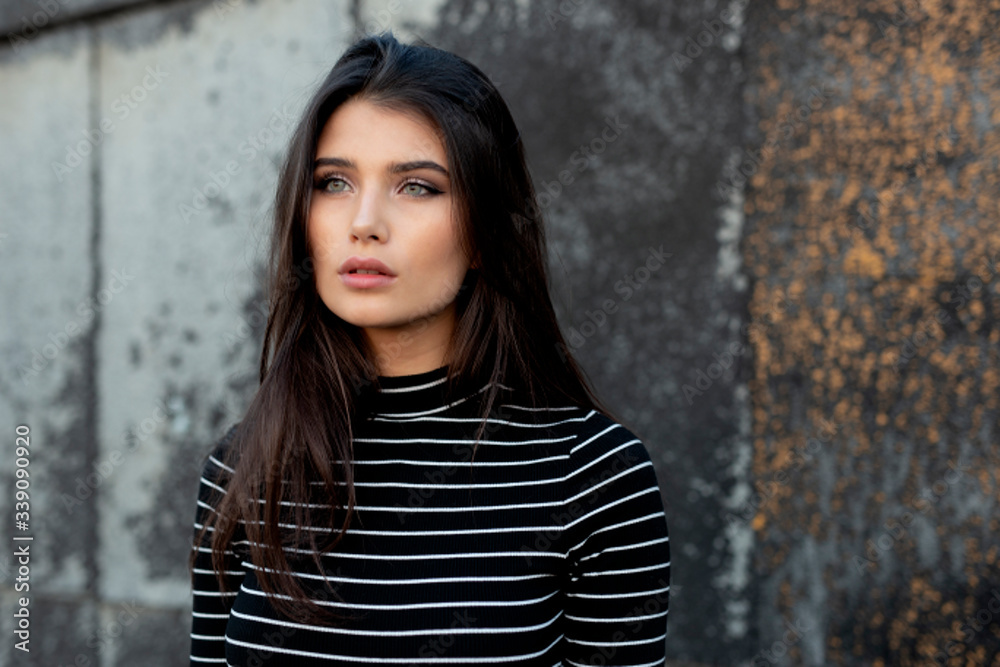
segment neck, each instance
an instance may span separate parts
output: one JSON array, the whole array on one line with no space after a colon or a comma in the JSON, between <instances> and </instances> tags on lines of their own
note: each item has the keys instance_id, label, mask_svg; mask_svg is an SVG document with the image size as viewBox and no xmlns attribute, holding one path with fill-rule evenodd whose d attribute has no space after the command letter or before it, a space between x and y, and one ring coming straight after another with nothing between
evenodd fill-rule
<instances>
[{"instance_id":1,"label":"neck","mask_svg":"<svg viewBox=\"0 0 1000 667\"><path fill-rule=\"evenodd\" d=\"M447 364L449 346L455 327L454 306L451 304L442 311L399 326L387 327L369 327L362 330L374 353L379 376L386 377L412 375L429 372Z\"/></svg>"}]
</instances>

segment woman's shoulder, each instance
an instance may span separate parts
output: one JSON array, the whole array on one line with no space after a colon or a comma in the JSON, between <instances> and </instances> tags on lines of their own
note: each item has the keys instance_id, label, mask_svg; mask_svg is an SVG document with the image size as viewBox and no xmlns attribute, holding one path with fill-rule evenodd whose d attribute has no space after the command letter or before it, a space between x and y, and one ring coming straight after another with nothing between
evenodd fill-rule
<instances>
[{"instance_id":1,"label":"woman's shoulder","mask_svg":"<svg viewBox=\"0 0 1000 667\"><path fill-rule=\"evenodd\" d=\"M574 403L558 403L539 408L505 404L503 409L508 411L508 415L520 421L527 420L547 426L551 434L564 440L574 461L579 460L583 464L588 460L593 460L621 452L630 460L636 461L649 460L649 455L643 442L632 430L615 417L591 406Z\"/></svg>"},{"instance_id":2,"label":"woman's shoulder","mask_svg":"<svg viewBox=\"0 0 1000 667\"><path fill-rule=\"evenodd\" d=\"M222 436L213 442L211 448L205 455L202 462L203 475L211 480L216 480L223 476L234 472L233 464L237 453L230 451L235 434L240 424L239 422L229 426Z\"/></svg>"},{"instance_id":3,"label":"woman's shoulder","mask_svg":"<svg viewBox=\"0 0 1000 667\"><path fill-rule=\"evenodd\" d=\"M564 438L565 478L573 497L592 489L615 489L604 496L608 501L644 492L659 485L650 453L644 441L632 430L615 417L595 408L577 406L576 410L566 412L580 418L566 423L559 435Z\"/></svg>"},{"instance_id":4,"label":"woman's shoulder","mask_svg":"<svg viewBox=\"0 0 1000 667\"><path fill-rule=\"evenodd\" d=\"M642 439L615 417L595 409L587 409L586 419L581 422L580 441L574 446L574 451L589 459L611 455L621 452L633 460L637 457L649 461L649 454Z\"/></svg>"}]
</instances>

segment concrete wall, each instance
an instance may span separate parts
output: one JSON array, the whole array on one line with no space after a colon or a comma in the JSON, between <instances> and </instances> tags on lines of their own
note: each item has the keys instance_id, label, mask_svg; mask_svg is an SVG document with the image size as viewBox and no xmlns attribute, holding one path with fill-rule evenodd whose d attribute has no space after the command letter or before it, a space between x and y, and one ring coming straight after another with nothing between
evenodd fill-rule
<instances>
[{"instance_id":1,"label":"concrete wall","mask_svg":"<svg viewBox=\"0 0 1000 667\"><path fill-rule=\"evenodd\" d=\"M997 523L998 229L1000 6L966 3L944 9L928 0L821 6L816 1L663 3L651 1L293 0L12 0L0 8L0 134L8 159L0 163L0 415L10 453L0 465L0 508L10 517L15 497L14 426L30 426L30 527L7 535L34 536L30 543L31 653L15 650L17 561L0 554L0 665L187 665L190 603L186 568L199 460L224 426L239 418L254 388L263 320L262 260L276 173L291 123L322 76L356 36L390 27L404 40L419 37L471 59L496 81L520 126L550 227L554 296L564 328L595 385L650 448L663 489L674 550L668 652L676 664L926 664L937 652L954 652L953 664L988 664L998 646L990 597L999 588ZM612 142L600 138L609 122L622 130ZM587 146L593 155L584 169L575 159ZM662 247L664 265L649 260Z\"/></svg>"},{"instance_id":2,"label":"concrete wall","mask_svg":"<svg viewBox=\"0 0 1000 667\"><path fill-rule=\"evenodd\" d=\"M762 319L772 301L785 300L755 341L750 386L754 409L755 569L766 574L760 589L761 648L782 641L783 618L807 628L788 648L805 664L1000 665L1000 510L998 413L1000 281L1000 133L1000 3L940 3L910 1L824 6L814 2L791 2L751 17L746 98L759 119L749 143L759 148L778 137L748 181L744 258L754 284L749 313Z\"/></svg>"}]
</instances>

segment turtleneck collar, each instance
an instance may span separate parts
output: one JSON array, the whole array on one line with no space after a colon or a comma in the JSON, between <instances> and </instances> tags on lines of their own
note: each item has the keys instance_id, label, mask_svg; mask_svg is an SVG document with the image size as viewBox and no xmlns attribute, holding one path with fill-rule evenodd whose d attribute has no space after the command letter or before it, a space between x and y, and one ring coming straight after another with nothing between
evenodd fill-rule
<instances>
[{"instance_id":1,"label":"turtleneck collar","mask_svg":"<svg viewBox=\"0 0 1000 667\"><path fill-rule=\"evenodd\" d=\"M443 410L449 404L464 398L473 397L465 403L475 403L477 391L487 386L473 386L468 383L449 392L447 373L450 366L446 365L426 372L408 375L394 376L378 376L378 386L371 397L373 410L377 415L394 416L405 416L412 413L425 412L437 409Z\"/></svg>"}]
</instances>

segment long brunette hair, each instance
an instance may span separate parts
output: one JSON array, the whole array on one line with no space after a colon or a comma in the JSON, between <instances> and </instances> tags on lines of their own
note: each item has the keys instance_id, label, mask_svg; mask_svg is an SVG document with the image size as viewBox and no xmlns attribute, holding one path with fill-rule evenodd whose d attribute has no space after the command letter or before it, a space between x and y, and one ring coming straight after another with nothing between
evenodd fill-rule
<instances>
[{"instance_id":1,"label":"long brunette hair","mask_svg":"<svg viewBox=\"0 0 1000 667\"><path fill-rule=\"evenodd\" d=\"M589 407L614 418L590 387L562 337L550 297L543 221L525 159L521 136L500 93L481 70L463 58L425 43L401 44L390 31L364 37L346 50L308 103L293 133L277 184L268 276L269 312L260 363L260 384L241 422L231 429L224 464L235 471L220 482L227 490L197 536L198 545L211 530L212 566L224 592L224 553L237 530L243 528L258 582L280 614L311 625L344 617L312 601L291 573L285 547L307 546L320 573L322 555L332 551L350 525L356 498L351 465L353 429L366 411L366 398L377 384L378 373L372 350L359 330L330 312L320 299L312 275L301 281L302 269L311 274L313 265L305 229L313 188L313 167L319 135L337 107L350 98L362 98L388 109L420 115L436 128L445 145L462 237L472 263L456 298L456 324L449 354L447 386L489 387L480 398L482 417L475 444L483 435L500 383L522 389L525 402L531 405L569 404ZM311 511L310 480L322 479L324 510ZM317 544L317 532L337 536L325 545ZM279 525L279 519L295 526L294 535ZM324 526L328 531L304 530L303 526ZM188 566L192 573L197 551L192 551ZM289 516L282 504L295 507Z\"/></svg>"}]
</instances>

